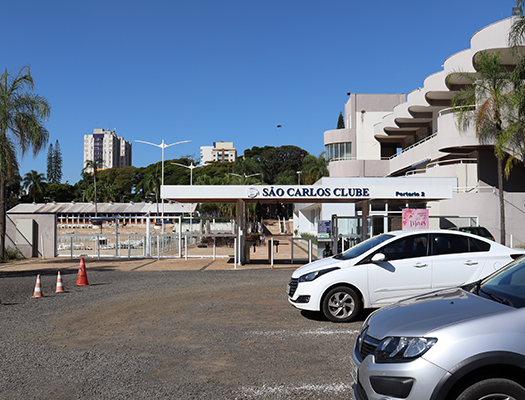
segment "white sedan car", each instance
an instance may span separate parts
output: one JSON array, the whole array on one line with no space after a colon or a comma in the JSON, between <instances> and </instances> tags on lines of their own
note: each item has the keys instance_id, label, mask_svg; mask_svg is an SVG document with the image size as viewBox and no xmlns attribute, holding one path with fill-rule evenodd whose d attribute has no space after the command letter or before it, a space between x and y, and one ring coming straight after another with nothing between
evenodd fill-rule
<instances>
[{"instance_id":1,"label":"white sedan car","mask_svg":"<svg viewBox=\"0 0 525 400\"><path fill-rule=\"evenodd\" d=\"M373 237L353 247L344 253L307 264L294 271L287 289L290 304L299 309L313 311L322 311L329 320L336 322L348 322L354 320L363 308L377 308L409 297L444 288L457 286L483 278L524 253L475 235L447 230L420 230L418 231L393 231Z\"/></svg>"}]
</instances>

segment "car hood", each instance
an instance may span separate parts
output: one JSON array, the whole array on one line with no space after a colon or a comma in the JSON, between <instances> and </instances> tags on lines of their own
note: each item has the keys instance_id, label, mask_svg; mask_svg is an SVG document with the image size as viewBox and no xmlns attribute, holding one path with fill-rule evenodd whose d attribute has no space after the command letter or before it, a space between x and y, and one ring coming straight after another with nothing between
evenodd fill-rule
<instances>
[{"instance_id":1,"label":"car hood","mask_svg":"<svg viewBox=\"0 0 525 400\"><path fill-rule=\"evenodd\" d=\"M298 278L303 275L311 272L319 270L337 266L341 266L342 262L349 261L347 260L343 260L330 257L331 258L326 258L319 260L313 262L305 265L299 268L292 273L292 278Z\"/></svg>"},{"instance_id":2,"label":"car hood","mask_svg":"<svg viewBox=\"0 0 525 400\"><path fill-rule=\"evenodd\" d=\"M368 334L378 339L390 336L423 336L439 328L470 319L503 311L512 310L513 308L475 295L460 288L454 288L433 292L428 294L407 299L380 310L370 317L369 323Z\"/></svg>"}]
</instances>

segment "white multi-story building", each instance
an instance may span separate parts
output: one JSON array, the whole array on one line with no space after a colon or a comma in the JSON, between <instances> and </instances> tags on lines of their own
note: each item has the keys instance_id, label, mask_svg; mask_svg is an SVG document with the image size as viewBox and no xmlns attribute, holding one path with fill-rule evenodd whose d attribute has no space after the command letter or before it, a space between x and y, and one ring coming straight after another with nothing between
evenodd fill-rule
<instances>
[{"instance_id":1,"label":"white multi-story building","mask_svg":"<svg viewBox=\"0 0 525 400\"><path fill-rule=\"evenodd\" d=\"M98 165L98 170L131 166L132 160L132 145L122 137L117 136L115 128L113 131L102 129L94 129L93 134L84 135L84 148L83 165L86 165L87 160L95 161ZM93 171L86 170L88 173Z\"/></svg>"},{"instance_id":2,"label":"white multi-story building","mask_svg":"<svg viewBox=\"0 0 525 400\"><path fill-rule=\"evenodd\" d=\"M221 141L219 142L214 142L212 146L201 146L201 165L205 165L211 162L233 162L236 160L237 152L234 146L234 142L227 142Z\"/></svg>"},{"instance_id":3,"label":"white multi-story building","mask_svg":"<svg viewBox=\"0 0 525 400\"><path fill-rule=\"evenodd\" d=\"M401 177L419 182L425 178L429 183L434 178L455 178L457 183L452 198L434 202L380 201L340 205L336 204L312 204L298 207L294 224L299 232L317 233L317 221L330 220L332 215L368 216L368 231L374 233L399 228L399 219L394 219L406 208L427 208L435 226L443 228L476 223L489 229L499 242L500 236L500 208L497 172L497 161L492 143L479 143L473 124L466 130L460 130L450 101L466 82L458 72L477 73L473 61L480 52L501 53L504 66L512 68L515 62L508 45L508 33L514 19L510 17L481 29L471 37L470 48L452 55L443 62L443 69L427 77L422 86L406 95L356 94L351 94L345 105L345 128L324 132L325 153L329 161L330 178L322 178L325 185L331 178L338 181L354 179ZM518 246L525 244L525 209L524 163L517 163L504 183L506 243Z\"/></svg>"}]
</instances>

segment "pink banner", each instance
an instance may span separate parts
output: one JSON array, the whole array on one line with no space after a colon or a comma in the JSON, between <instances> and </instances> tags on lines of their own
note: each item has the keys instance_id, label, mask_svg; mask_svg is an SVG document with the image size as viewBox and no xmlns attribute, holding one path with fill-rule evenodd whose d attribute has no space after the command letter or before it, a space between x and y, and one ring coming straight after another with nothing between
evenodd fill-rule
<instances>
[{"instance_id":1,"label":"pink banner","mask_svg":"<svg viewBox=\"0 0 525 400\"><path fill-rule=\"evenodd\" d=\"M425 229L429 228L429 209L403 209L402 214L402 230Z\"/></svg>"}]
</instances>

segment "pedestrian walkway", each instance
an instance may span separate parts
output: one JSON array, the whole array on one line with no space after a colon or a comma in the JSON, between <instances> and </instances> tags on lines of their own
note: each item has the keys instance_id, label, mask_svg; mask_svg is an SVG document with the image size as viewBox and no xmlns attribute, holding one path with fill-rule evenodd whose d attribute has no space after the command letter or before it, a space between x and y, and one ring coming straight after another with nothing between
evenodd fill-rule
<instances>
[{"instance_id":1,"label":"pedestrian walkway","mask_svg":"<svg viewBox=\"0 0 525 400\"><path fill-rule=\"evenodd\" d=\"M223 258L214 260L209 258L192 258L187 260L167 258L163 259L103 259L99 260L86 258L85 263L87 269L130 271L158 271L221 270L273 269L267 261L261 262L254 262L247 264L234 266L233 259ZM36 258L27 259L0 264L0 277L3 272L28 271L55 270L79 269L80 259L58 258ZM294 264L292 265L288 264L277 264L272 267L275 269L282 269L284 268L292 270L298 268L302 264Z\"/></svg>"}]
</instances>

